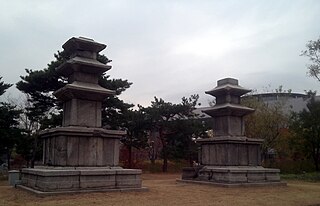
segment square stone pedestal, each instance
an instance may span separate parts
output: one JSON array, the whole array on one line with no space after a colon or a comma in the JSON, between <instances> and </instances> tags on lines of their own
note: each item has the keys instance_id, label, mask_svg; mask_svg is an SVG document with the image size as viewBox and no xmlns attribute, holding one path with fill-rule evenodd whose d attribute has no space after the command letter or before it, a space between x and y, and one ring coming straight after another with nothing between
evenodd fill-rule
<instances>
[{"instance_id":1,"label":"square stone pedestal","mask_svg":"<svg viewBox=\"0 0 320 206\"><path fill-rule=\"evenodd\" d=\"M220 186L228 187L249 186L258 186L277 185L281 185L285 186L287 184L280 181L280 175L279 177L280 170L278 169L263 168L262 166L257 166L253 167L247 166L205 166L203 167L189 167L183 169L182 178L179 182L190 183L206 184Z\"/></svg>"},{"instance_id":2,"label":"square stone pedestal","mask_svg":"<svg viewBox=\"0 0 320 206\"><path fill-rule=\"evenodd\" d=\"M123 169L120 167L79 167L71 168L73 167L40 167L31 169L32 168L23 169L21 173L22 175L22 183L19 187L30 191L40 195L60 194L84 192L119 191L143 191L147 189L142 187L141 174L141 170L135 169Z\"/></svg>"}]
</instances>

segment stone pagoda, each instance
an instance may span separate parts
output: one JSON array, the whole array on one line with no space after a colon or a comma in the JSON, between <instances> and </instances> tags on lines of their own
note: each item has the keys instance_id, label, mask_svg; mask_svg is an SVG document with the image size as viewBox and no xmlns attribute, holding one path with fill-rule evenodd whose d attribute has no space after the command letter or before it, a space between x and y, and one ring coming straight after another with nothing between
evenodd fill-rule
<instances>
[{"instance_id":1,"label":"stone pagoda","mask_svg":"<svg viewBox=\"0 0 320 206\"><path fill-rule=\"evenodd\" d=\"M70 39L62 46L65 52L70 55L70 59L57 68L58 73L68 78L68 84L53 93L57 98L63 102L63 120L62 127L55 128L42 131L40 135L43 140L43 162L45 166L34 168L27 168L22 170L22 183L21 187L42 194L51 194L71 192L95 191L134 190L141 190L141 170L129 169L124 169L118 166L119 160L119 139L127 134L123 131L105 129L101 127L101 117L102 101L107 97L115 94L115 91L109 90L102 87L98 84L99 77L112 67L97 60L97 56L99 52L106 48L106 45L98 43L91 39L79 37Z\"/></svg>"},{"instance_id":2,"label":"stone pagoda","mask_svg":"<svg viewBox=\"0 0 320 206\"><path fill-rule=\"evenodd\" d=\"M240 97L251 91L238 85L238 80L231 78L226 78L218 81L217 87L205 93L216 97L216 105L202 111L214 118L213 124L214 137L203 139L197 141L200 145L200 167L184 168L181 181L185 182L200 183L227 186L258 185L267 185L271 184L280 185L285 184L280 182L279 169L268 169L261 166L261 152L260 147L263 141L262 139L249 138L244 135L244 116L253 112L254 109L240 105Z\"/></svg>"}]
</instances>

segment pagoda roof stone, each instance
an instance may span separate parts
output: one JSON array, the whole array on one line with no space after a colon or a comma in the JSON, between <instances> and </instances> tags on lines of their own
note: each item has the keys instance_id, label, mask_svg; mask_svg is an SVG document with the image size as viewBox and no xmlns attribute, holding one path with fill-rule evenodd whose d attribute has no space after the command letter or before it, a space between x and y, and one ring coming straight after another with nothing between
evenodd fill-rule
<instances>
[{"instance_id":1,"label":"pagoda roof stone","mask_svg":"<svg viewBox=\"0 0 320 206\"><path fill-rule=\"evenodd\" d=\"M219 104L201 111L213 117L218 116L223 116L227 115L236 116L243 116L250 113L254 112L255 110L251 108L244 106L236 104L229 103L225 103L223 104Z\"/></svg>"},{"instance_id":2,"label":"pagoda roof stone","mask_svg":"<svg viewBox=\"0 0 320 206\"><path fill-rule=\"evenodd\" d=\"M240 96L247 93L251 91L250 89L243 88L243 87L238 85L238 81L237 79L229 78L224 78L226 79L219 80L218 83L217 87L204 93L209 94L213 96L220 96L228 93L232 95L239 96Z\"/></svg>"},{"instance_id":3,"label":"pagoda roof stone","mask_svg":"<svg viewBox=\"0 0 320 206\"><path fill-rule=\"evenodd\" d=\"M59 72L59 73L63 75L68 77L69 76L74 72L78 71L86 73L91 73L100 75L107 71L111 69L112 66L104 64L94 59L92 59L76 56L78 57L75 57L66 61L65 63L55 69Z\"/></svg>"},{"instance_id":4,"label":"pagoda roof stone","mask_svg":"<svg viewBox=\"0 0 320 206\"><path fill-rule=\"evenodd\" d=\"M66 52L70 53L74 53L74 52L79 50L82 51L87 51L97 53L101 51L107 47L105 46L107 45L96 42L92 39L83 37L71 37L65 44L64 43L62 47Z\"/></svg>"},{"instance_id":5,"label":"pagoda roof stone","mask_svg":"<svg viewBox=\"0 0 320 206\"><path fill-rule=\"evenodd\" d=\"M97 84L88 83L75 81L71 84L67 84L62 88L58 90L53 93L57 98L63 101L66 101L75 98L79 99L94 100L99 100L101 101L108 96L115 95L116 91L106 89Z\"/></svg>"}]
</instances>

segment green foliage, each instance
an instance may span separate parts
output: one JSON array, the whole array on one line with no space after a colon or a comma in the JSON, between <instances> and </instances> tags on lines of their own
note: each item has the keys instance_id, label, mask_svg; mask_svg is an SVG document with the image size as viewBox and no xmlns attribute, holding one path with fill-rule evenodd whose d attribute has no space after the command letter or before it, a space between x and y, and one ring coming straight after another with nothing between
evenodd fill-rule
<instances>
[{"instance_id":1,"label":"green foliage","mask_svg":"<svg viewBox=\"0 0 320 206\"><path fill-rule=\"evenodd\" d=\"M5 93L6 89L10 88L12 85L11 84L3 83L5 82L1 81L2 77L0 77L0 96Z\"/></svg>"},{"instance_id":2,"label":"green foliage","mask_svg":"<svg viewBox=\"0 0 320 206\"><path fill-rule=\"evenodd\" d=\"M62 113L54 114L56 113L51 113L50 116L44 116L42 120L41 119L41 124L39 129L42 130L48 128L54 127L56 125L60 125L62 121ZM31 130L30 132L32 132Z\"/></svg>"},{"instance_id":3,"label":"green foliage","mask_svg":"<svg viewBox=\"0 0 320 206\"><path fill-rule=\"evenodd\" d=\"M168 145L168 139L167 139L171 133L174 133L171 128L171 122L181 117L183 112L184 112L183 108L181 104L174 104L170 102L165 102L162 98L158 99L157 97L154 97L154 101L151 102L151 106L148 107L143 109L146 114L146 116L151 125L151 129L157 132L158 132L158 139L160 140L162 148L163 167L162 171L167 173L168 161L168 153L169 149L167 145Z\"/></svg>"},{"instance_id":4,"label":"green foliage","mask_svg":"<svg viewBox=\"0 0 320 206\"><path fill-rule=\"evenodd\" d=\"M129 145L137 149L143 149L147 147L148 146L147 141L148 140L147 135L148 135L147 130L150 126L148 121L147 123L145 115L141 110L127 110L124 114L124 119L125 117L126 121L122 126L126 129L127 133L127 137L122 141L125 145Z\"/></svg>"},{"instance_id":5,"label":"green foliage","mask_svg":"<svg viewBox=\"0 0 320 206\"><path fill-rule=\"evenodd\" d=\"M23 136L23 137L16 140L16 153L19 154L28 162L32 160L32 152L34 148L34 141L35 137L33 135L29 135L27 134Z\"/></svg>"},{"instance_id":6,"label":"green foliage","mask_svg":"<svg viewBox=\"0 0 320 206\"><path fill-rule=\"evenodd\" d=\"M196 147L192 139L193 137L197 137L204 133L204 127L200 121L196 119L196 115L192 112L197 104L199 96L197 95L193 95L188 98L183 97L182 102L178 104L174 104L170 102L166 102L162 99L155 98L155 100L151 102L151 106L143 109L146 114L146 118L150 121L152 130L157 132L158 136L157 138L160 140L162 148L163 168L162 172L167 172L168 162L168 158L184 158L192 156L196 151Z\"/></svg>"},{"instance_id":7,"label":"green foliage","mask_svg":"<svg viewBox=\"0 0 320 206\"><path fill-rule=\"evenodd\" d=\"M311 62L312 63L307 66L308 71L308 75L315 78L319 81L320 81L320 38L314 41L309 41L306 45L307 49L303 51L302 50L301 56L307 56Z\"/></svg>"},{"instance_id":8,"label":"green foliage","mask_svg":"<svg viewBox=\"0 0 320 206\"><path fill-rule=\"evenodd\" d=\"M208 128L206 124L198 119L196 118L190 117L187 119L182 119L174 121L172 123L171 129L175 132L168 135L168 138L169 157L173 159L184 159L188 160L191 165L193 160L197 160L198 152L198 146L196 143L196 139L207 137L205 132Z\"/></svg>"},{"instance_id":9,"label":"green foliage","mask_svg":"<svg viewBox=\"0 0 320 206\"><path fill-rule=\"evenodd\" d=\"M21 76L22 80L17 83L17 88L28 96L28 101L30 102L30 106L26 108L27 110L27 115L30 120L38 122L42 124L42 128L49 127L59 126L62 121L61 111L62 104L51 94L55 91L63 87L67 83L66 79L59 74L55 69L70 58L64 51L60 52L58 50L58 54L54 54L55 60L49 63L45 69L33 71L35 70L26 69L27 76ZM133 105L125 103L116 97L108 97L103 103L103 121L104 125L108 125L113 128L120 123L124 119L120 117L124 111L133 106ZM102 76L99 80L100 85L105 88L115 90L117 95L121 94L125 90L130 87L131 83L126 80L116 79L109 79L109 76ZM98 55L97 60L105 64L111 61L105 55Z\"/></svg>"},{"instance_id":10,"label":"green foliage","mask_svg":"<svg viewBox=\"0 0 320 206\"><path fill-rule=\"evenodd\" d=\"M124 121L122 121L122 123L121 128L126 130L127 134L121 141L127 148L128 150L128 155L127 159L128 165L126 165L127 167L132 168L133 166L132 152L133 148L140 150L140 149L144 149L148 147L148 136L147 129L148 131L150 125L141 109L143 107L139 106L139 110L126 110L123 114Z\"/></svg>"},{"instance_id":11,"label":"green foliage","mask_svg":"<svg viewBox=\"0 0 320 206\"><path fill-rule=\"evenodd\" d=\"M134 105L126 103L122 100L115 96L110 96L105 99L102 103L103 110L102 111L102 122L104 126L108 126L112 129L117 129L123 127L127 120L125 114L130 108L134 106ZM131 84L132 83L128 83L126 87L127 87L128 89ZM122 89L125 90L124 86ZM125 81L122 82L126 82L126 79Z\"/></svg>"},{"instance_id":12,"label":"green foliage","mask_svg":"<svg viewBox=\"0 0 320 206\"><path fill-rule=\"evenodd\" d=\"M121 125L125 124L127 120L126 119L125 114L130 108L134 106L133 104L128 104L121 100L116 96L109 96L103 101L102 106L103 110L102 111L102 119L103 125L107 125L111 128L113 129L117 129L122 126ZM116 91L116 95L119 95L127 89L133 84L127 80L117 79L109 79L109 76L102 76L99 80L99 84L103 87L112 90ZM106 56L100 56L100 58L104 57ZM108 62L110 61L109 59Z\"/></svg>"},{"instance_id":13,"label":"green foliage","mask_svg":"<svg viewBox=\"0 0 320 206\"><path fill-rule=\"evenodd\" d=\"M22 130L17 127L18 124L16 120L18 118L20 111L16 110L15 111L15 107L8 105L5 104L0 106L0 153L11 152L17 142L17 140L21 137L22 133L21 134Z\"/></svg>"},{"instance_id":14,"label":"green foliage","mask_svg":"<svg viewBox=\"0 0 320 206\"><path fill-rule=\"evenodd\" d=\"M262 152L265 158L267 157L267 153L269 149L276 149L279 153L282 149L281 144L279 144L281 140L284 135L285 128L287 128L288 121L288 117L284 114L283 109L283 104L285 103L280 101L278 102L268 104L260 100L257 97L253 96L252 97L248 97L243 100L242 104L255 109L255 112L252 114L247 116L245 120L245 136L252 138L260 138L264 140L262 147Z\"/></svg>"},{"instance_id":15,"label":"green foliage","mask_svg":"<svg viewBox=\"0 0 320 206\"><path fill-rule=\"evenodd\" d=\"M69 58L64 52L59 52L54 55L55 60L48 64L47 68L40 70L35 71L30 69L26 69L27 76L20 76L22 80L17 83L16 85L18 89L27 95L30 105L26 108L28 117L31 121L40 122L48 115L48 113L57 108L58 105L61 106L56 99L52 94L53 91L57 90L65 85L65 79L61 78L59 74L57 73L56 68L59 66Z\"/></svg>"},{"instance_id":16,"label":"green foliage","mask_svg":"<svg viewBox=\"0 0 320 206\"><path fill-rule=\"evenodd\" d=\"M290 126L290 128L294 133L296 137L292 140L292 144L297 151L302 151L307 157L311 157L314 162L316 170L319 171L320 155L320 102L315 100L313 95L307 105L307 108L300 112L292 115Z\"/></svg>"},{"instance_id":17,"label":"green foliage","mask_svg":"<svg viewBox=\"0 0 320 206\"><path fill-rule=\"evenodd\" d=\"M316 182L320 182L320 173L318 172L311 172L313 173L309 173L293 174L283 174L281 175L281 179L288 180L297 180L301 181Z\"/></svg>"},{"instance_id":18,"label":"green foliage","mask_svg":"<svg viewBox=\"0 0 320 206\"><path fill-rule=\"evenodd\" d=\"M11 153L13 149L16 145L18 140L23 136L22 134L22 130L18 128L19 123L18 120L19 116L21 112L20 110L16 109L16 107L8 103L0 102L0 154L4 154L4 152L7 156L7 161L11 160L10 159ZM11 86L10 84L5 84L4 82L0 82L0 94L4 94L5 90ZM8 169L10 169L10 165L8 165ZM0 81L1 79L3 77L0 77Z\"/></svg>"},{"instance_id":19,"label":"green foliage","mask_svg":"<svg viewBox=\"0 0 320 206\"><path fill-rule=\"evenodd\" d=\"M168 167L167 172L170 173L181 173L182 169L189 166L189 162L185 160L181 159L176 159L178 160L168 160ZM141 166L141 168L143 171L144 172L157 173L161 173L163 168L163 162L159 161L161 160L156 160L153 164L148 161L144 161Z\"/></svg>"},{"instance_id":20,"label":"green foliage","mask_svg":"<svg viewBox=\"0 0 320 206\"><path fill-rule=\"evenodd\" d=\"M263 166L271 168L276 168L281 170L279 171L283 174L299 174L307 172L313 172L316 170L312 161L308 159L296 159L286 158L288 159L283 159L271 160L263 162Z\"/></svg>"},{"instance_id":21,"label":"green foliage","mask_svg":"<svg viewBox=\"0 0 320 206\"><path fill-rule=\"evenodd\" d=\"M157 97L154 97L154 101L151 102L151 106L148 107L143 109L146 114L148 119L151 120L153 128L158 129L167 126L169 127L171 121L185 119L195 116L192 112L197 104L199 97L199 95L192 95L188 98L182 97L182 102L179 104L174 104L170 102L165 102L162 98L158 99Z\"/></svg>"}]
</instances>

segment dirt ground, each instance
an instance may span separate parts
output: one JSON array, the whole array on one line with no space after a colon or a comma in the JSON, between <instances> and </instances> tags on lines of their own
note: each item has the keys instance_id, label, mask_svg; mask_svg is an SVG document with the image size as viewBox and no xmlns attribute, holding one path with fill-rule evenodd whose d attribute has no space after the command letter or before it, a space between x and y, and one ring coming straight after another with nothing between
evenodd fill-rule
<instances>
[{"instance_id":1,"label":"dirt ground","mask_svg":"<svg viewBox=\"0 0 320 206\"><path fill-rule=\"evenodd\" d=\"M143 174L143 186L150 188L148 192L124 192L92 193L69 195L65 195L42 197L38 197L25 191L7 186L6 182L0 180L0 206L16 206L21 205L32 206L36 205L51 206L63 205L68 206L72 205L79 206L97 205L98 206L107 205L118 206L123 205L130 206L145 205L149 206L172 205L187 205L204 206L209 205L216 206L237 205L235 206L254 205L279 205L283 206L290 205L306 205L311 206L320 205L320 183L316 183L288 181L288 187L265 187L243 188L224 188L211 186L199 185L176 183L176 178L179 178L179 174Z\"/></svg>"}]
</instances>

